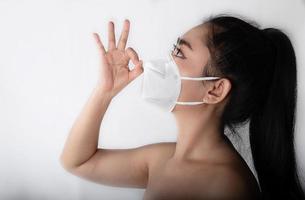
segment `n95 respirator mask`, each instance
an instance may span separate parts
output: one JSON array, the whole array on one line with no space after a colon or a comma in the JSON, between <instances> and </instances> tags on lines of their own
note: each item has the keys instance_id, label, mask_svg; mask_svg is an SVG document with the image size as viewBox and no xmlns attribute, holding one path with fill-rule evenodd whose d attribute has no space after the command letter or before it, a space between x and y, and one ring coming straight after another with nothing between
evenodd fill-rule
<instances>
[{"instance_id":1,"label":"n95 respirator mask","mask_svg":"<svg viewBox=\"0 0 305 200\"><path fill-rule=\"evenodd\" d=\"M181 76L177 65L171 53L169 53L166 59L162 59L146 61L143 62L144 73L142 81L141 92L141 96L145 101L155 105L162 109L163 111L170 112L173 110L176 104L183 105L196 105L205 103L204 101L196 102L179 102L178 100L181 90L181 80L189 80L194 81L211 80L220 79L220 77L189 77Z\"/></svg>"}]
</instances>

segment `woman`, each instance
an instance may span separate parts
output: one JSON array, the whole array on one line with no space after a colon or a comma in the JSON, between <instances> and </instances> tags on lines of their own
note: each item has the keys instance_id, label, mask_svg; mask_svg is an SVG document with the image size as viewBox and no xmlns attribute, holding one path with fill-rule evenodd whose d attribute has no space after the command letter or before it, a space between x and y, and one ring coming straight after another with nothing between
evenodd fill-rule
<instances>
[{"instance_id":1,"label":"woman","mask_svg":"<svg viewBox=\"0 0 305 200\"><path fill-rule=\"evenodd\" d=\"M98 35L93 33L101 54L101 63L99 81L91 96L72 127L61 156L61 163L66 170L78 176L101 184L124 187L146 188L144 199L275 199L304 199L304 194L301 188L297 174L293 139L296 96L296 63L294 51L289 39L282 31L273 28L261 29L255 24L230 16L215 16L189 30L179 40L179 44L175 45L172 55L181 75L196 77L214 76L222 78L216 80L194 81L183 80L179 100L183 101L200 100L205 103L191 106L177 104L172 111L176 119L179 132L176 144L168 142L147 145L131 149L97 149L100 124L112 98L143 72L142 63L134 49L126 47L130 24L126 19L117 47L116 45L113 22L109 23L109 34L108 51L106 51ZM250 141L254 164L259 179L258 183L245 162L224 134L224 126L229 127L236 135L235 126L250 121ZM136 65L131 72L128 68L129 59Z\"/></svg>"}]
</instances>

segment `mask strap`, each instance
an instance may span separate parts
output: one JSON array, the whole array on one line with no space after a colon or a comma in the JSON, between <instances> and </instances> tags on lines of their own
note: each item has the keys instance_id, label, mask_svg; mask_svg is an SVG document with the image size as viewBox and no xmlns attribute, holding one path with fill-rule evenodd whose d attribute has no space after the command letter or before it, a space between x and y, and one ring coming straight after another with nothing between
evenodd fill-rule
<instances>
[{"instance_id":1,"label":"mask strap","mask_svg":"<svg viewBox=\"0 0 305 200\"><path fill-rule=\"evenodd\" d=\"M206 102L178 102L177 100L176 104L183 105L197 105L205 103Z\"/></svg>"},{"instance_id":2,"label":"mask strap","mask_svg":"<svg viewBox=\"0 0 305 200\"><path fill-rule=\"evenodd\" d=\"M184 76L180 77L183 80L199 80L197 81L206 80L213 80L222 78L220 77L182 77ZM183 105L197 105L205 103L204 101L200 102L182 102L176 101L176 104Z\"/></svg>"},{"instance_id":3,"label":"mask strap","mask_svg":"<svg viewBox=\"0 0 305 200\"><path fill-rule=\"evenodd\" d=\"M180 78L183 80L200 80L198 81L203 80L213 80L222 78L220 77L187 77L181 76Z\"/></svg>"}]
</instances>

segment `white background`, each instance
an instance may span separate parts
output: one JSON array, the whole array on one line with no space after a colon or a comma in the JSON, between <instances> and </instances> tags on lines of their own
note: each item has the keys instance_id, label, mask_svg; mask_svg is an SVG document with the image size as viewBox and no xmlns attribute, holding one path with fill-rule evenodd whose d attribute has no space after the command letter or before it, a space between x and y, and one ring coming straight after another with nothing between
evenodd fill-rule
<instances>
[{"instance_id":1,"label":"white background","mask_svg":"<svg viewBox=\"0 0 305 200\"><path fill-rule=\"evenodd\" d=\"M124 19L128 18L131 22L131 26L128 45L134 48L142 60L163 57L179 36L212 14L225 13L235 13L257 21L264 28L272 26L282 28L289 34L296 50L298 69L298 96L296 130L297 159L304 172L305 165L305 140L305 103L305 56L305 2L300 0L231 0L190 0L186 1L166 0L91 1L87 0L45 1L10 1L0 0L0 149L0 199L21 199L25 200L48 199L57 200L66 199L141 199L145 190L139 189L110 187L90 182L65 172L59 162L59 157L70 128L89 96L97 79L98 67L98 52L91 32L98 32L101 36L105 46L107 46L107 21L114 20L118 39ZM162 112L142 102L139 95L141 75L113 99L105 115L100 134L99 147L108 148L131 148L151 143L176 140L176 125L172 114ZM247 139L247 126L241 132L244 140L233 142L252 168Z\"/></svg>"}]
</instances>

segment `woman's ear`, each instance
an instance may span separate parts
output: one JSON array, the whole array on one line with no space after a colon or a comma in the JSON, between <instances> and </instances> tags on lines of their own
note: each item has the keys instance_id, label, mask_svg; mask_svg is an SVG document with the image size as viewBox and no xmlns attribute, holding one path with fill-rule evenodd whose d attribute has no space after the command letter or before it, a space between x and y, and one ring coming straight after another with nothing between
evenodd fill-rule
<instances>
[{"instance_id":1,"label":"woman's ear","mask_svg":"<svg viewBox=\"0 0 305 200\"><path fill-rule=\"evenodd\" d=\"M231 83L228 79L224 78L222 78L220 79L212 82L208 84L206 84L207 86L207 90L205 95L203 99L204 102L210 104L215 104L222 101L229 93L231 88Z\"/></svg>"}]
</instances>

